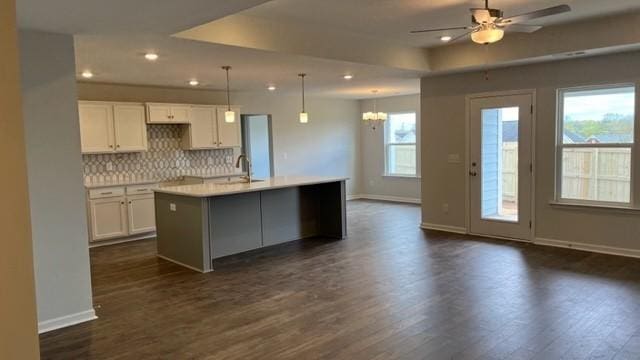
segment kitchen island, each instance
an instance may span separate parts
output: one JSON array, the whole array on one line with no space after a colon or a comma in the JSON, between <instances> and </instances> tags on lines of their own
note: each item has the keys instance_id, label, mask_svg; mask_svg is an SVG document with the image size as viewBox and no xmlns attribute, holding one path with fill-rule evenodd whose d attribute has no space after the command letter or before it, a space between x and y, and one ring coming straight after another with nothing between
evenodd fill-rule
<instances>
[{"instance_id":1,"label":"kitchen island","mask_svg":"<svg viewBox=\"0 0 640 360\"><path fill-rule=\"evenodd\" d=\"M260 248L310 237L322 237L342 239L346 237L346 207L345 178L306 176L285 176L250 182L237 182L221 184L211 183L155 188L155 204L157 231L157 253L160 257L200 272L213 271L214 259Z\"/></svg>"}]
</instances>

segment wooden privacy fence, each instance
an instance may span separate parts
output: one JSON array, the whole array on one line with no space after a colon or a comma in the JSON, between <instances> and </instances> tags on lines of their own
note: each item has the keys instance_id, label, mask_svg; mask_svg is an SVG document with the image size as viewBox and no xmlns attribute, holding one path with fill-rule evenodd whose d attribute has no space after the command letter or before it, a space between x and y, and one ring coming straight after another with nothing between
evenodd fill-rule
<instances>
[{"instance_id":1,"label":"wooden privacy fence","mask_svg":"<svg viewBox=\"0 0 640 360\"><path fill-rule=\"evenodd\" d=\"M563 165L562 174L562 197L572 199L593 200L619 202L627 202L630 198L630 168L631 154L629 148L564 148L562 156ZM518 193L517 152L517 142L503 143L503 167L502 171L503 191L503 200L508 201L515 201Z\"/></svg>"}]
</instances>

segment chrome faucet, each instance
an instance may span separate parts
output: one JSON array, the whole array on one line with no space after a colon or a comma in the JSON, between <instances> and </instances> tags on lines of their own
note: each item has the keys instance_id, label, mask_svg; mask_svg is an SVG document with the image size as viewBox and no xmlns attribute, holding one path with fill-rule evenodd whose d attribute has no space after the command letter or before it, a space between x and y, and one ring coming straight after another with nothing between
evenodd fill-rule
<instances>
[{"instance_id":1,"label":"chrome faucet","mask_svg":"<svg viewBox=\"0 0 640 360\"><path fill-rule=\"evenodd\" d=\"M246 161L247 165L247 174L246 179L248 180L248 184L252 182L252 167L250 159L244 154L240 154L236 162L236 168L240 168L241 160L243 159Z\"/></svg>"}]
</instances>

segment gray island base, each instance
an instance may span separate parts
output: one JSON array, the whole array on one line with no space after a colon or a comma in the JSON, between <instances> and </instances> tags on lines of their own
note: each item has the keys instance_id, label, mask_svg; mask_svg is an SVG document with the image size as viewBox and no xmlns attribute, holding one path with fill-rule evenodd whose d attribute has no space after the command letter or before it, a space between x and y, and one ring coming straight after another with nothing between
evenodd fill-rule
<instances>
[{"instance_id":1,"label":"gray island base","mask_svg":"<svg viewBox=\"0 0 640 360\"><path fill-rule=\"evenodd\" d=\"M253 183L184 185L160 188L155 191L155 201L157 232L157 253L159 257L201 272L213 271L214 259L286 242L312 237L322 237L342 239L346 237L346 207L345 178L307 177L276 177Z\"/></svg>"}]
</instances>

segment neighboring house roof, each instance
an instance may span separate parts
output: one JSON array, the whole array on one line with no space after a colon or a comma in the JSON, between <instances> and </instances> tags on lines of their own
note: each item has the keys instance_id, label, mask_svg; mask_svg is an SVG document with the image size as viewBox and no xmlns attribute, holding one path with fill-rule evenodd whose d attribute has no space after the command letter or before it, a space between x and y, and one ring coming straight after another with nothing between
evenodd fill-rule
<instances>
[{"instance_id":1,"label":"neighboring house roof","mask_svg":"<svg viewBox=\"0 0 640 360\"><path fill-rule=\"evenodd\" d=\"M633 142L633 134L601 134L599 135L593 135L586 139L586 143L629 143Z\"/></svg>"},{"instance_id":2,"label":"neighboring house roof","mask_svg":"<svg viewBox=\"0 0 640 360\"><path fill-rule=\"evenodd\" d=\"M567 144L576 143L584 143L586 139L582 136L578 134L568 130L564 130L563 135L563 143Z\"/></svg>"}]
</instances>

